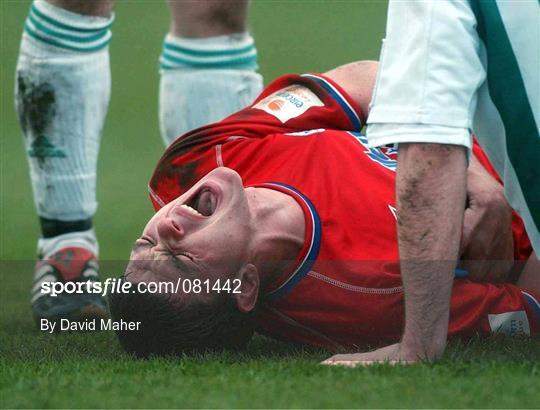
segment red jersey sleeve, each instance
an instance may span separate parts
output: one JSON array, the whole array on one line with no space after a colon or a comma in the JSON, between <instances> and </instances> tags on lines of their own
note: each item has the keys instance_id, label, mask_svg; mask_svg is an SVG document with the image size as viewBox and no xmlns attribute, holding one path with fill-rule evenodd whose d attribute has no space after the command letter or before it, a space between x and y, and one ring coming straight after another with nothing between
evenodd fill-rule
<instances>
[{"instance_id":1,"label":"red jersey sleeve","mask_svg":"<svg viewBox=\"0 0 540 410\"><path fill-rule=\"evenodd\" d=\"M309 74L299 75L291 74L279 78L270 84L255 101L252 105L224 120L225 123L234 123L248 118L257 126L264 125L269 128L259 136L265 136L276 132L283 133L323 128L324 129L352 131L360 132L363 125L364 115L356 103L339 85L329 78L319 74Z\"/></svg>"},{"instance_id":2,"label":"red jersey sleeve","mask_svg":"<svg viewBox=\"0 0 540 410\"><path fill-rule=\"evenodd\" d=\"M217 146L233 139L260 139L275 134L298 132L317 129L361 131L364 115L353 99L337 84L327 77L317 74L308 74L300 75L290 74L281 77L272 82L251 105L221 121L194 130L177 138L165 152L159 161L149 184L150 196L156 210L172 200L188 189L207 173L220 164L216 163L214 150Z\"/></svg>"}]
</instances>

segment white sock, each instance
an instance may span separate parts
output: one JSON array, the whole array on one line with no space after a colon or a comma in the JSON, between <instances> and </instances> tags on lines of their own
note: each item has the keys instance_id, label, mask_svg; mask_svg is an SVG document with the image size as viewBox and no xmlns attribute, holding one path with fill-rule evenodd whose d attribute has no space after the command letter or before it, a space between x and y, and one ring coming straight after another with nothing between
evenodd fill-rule
<instances>
[{"instance_id":1,"label":"white sock","mask_svg":"<svg viewBox=\"0 0 540 410\"><path fill-rule=\"evenodd\" d=\"M45 259L51 255L66 247L79 247L84 248L92 252L97 257L99 253L98 243L93 229L79 232L73 232L56 236L51 238L40 238L38 241L38 254L41 259Z\"/></svg>"},{"instance_id":2,"label":"white sock","mask_svg":"<svg viewBox=\"0 0 540 410\"><path fill-rule=\"evenodd\" d=\"M257 72L257 53L253 39L248 32L230 35L196 39L166 36L160 60L160 72L161 76L159 110L161 134L165 144L169 145L176 137L198 127L220 120L250 104L262 90L262 78Z\"/></svg>"},{"instance_id":3,"label":"white sock","mask_svg":"<svg viewBox=\"0 0 540 410\"><path fill-rule=\"evenodd\" d=\"M96 167L101 134L110 96L110 76L108 46L111 35L109 28L114 18L107 18L79 15L51 5L44 1L36 0L32 5L24 30L17 67L16 103L20 121L24 133L35 203L39 216L52 220L71 221L91 218L97 207L95 192L96 182Z\"/></svg>"}]
</instances>

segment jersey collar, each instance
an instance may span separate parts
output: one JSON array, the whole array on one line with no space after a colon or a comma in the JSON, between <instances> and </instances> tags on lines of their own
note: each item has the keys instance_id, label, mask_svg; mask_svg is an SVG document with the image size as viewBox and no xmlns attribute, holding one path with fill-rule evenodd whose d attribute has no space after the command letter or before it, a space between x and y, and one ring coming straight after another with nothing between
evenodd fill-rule
<instances>
[{"instance_id":1,"label":"jersey collar","mask_svg":"<svg viewBox=\"0 0 540 410\"><path fill-rule=\"evenodd\" d=\"M265 299L272 301L277 300L292 290L307 274L311 269L318 255L321 241L321 222L315 207L307 197L294 188L286 184L275 182L269 182L250 186L276 190L289 195L294 198L301 207L303 211L305 220L305 240L301 251L292 268L286 271L276 280L272 282L265 292Z\"/></svg>"}]
</instances>

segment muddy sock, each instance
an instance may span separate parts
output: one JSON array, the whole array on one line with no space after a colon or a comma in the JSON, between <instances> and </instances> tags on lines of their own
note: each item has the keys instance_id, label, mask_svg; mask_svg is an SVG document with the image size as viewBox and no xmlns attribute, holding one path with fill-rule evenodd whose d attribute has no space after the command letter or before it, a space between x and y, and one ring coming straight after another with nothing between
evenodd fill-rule
<instances>
[{"instance_id":1,"label":"muddy sock","mask_svg":"<svg viewBox=\"0 0 540 410\"><path fill-rule=\"evenodd\" d=\"M110 75L108 45L111 35L109 27L113 19L75 14L51 5L44 1L35 1L32 5L24 28L17 67L16 106L23 131L30 172L35 204L42 223L44 238L75 231L91 228L91 219L96 209L96 169L101 133L110 98ZM86 221L81 226L76 225L81 221Z\"/></svg>"}]
</instances>

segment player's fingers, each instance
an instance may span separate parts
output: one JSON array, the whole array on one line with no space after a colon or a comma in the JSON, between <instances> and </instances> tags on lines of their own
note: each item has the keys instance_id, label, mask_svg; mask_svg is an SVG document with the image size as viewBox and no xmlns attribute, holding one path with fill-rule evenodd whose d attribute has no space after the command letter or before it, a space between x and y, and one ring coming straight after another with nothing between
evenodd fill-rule
<instances>
[{"instance_id":1,"label":"player's fingers","mask_svg":"<svg viewBox=\"0 0 540 410\"><path fill-rule=\"evenodd\" d=\"M355 367L364 363L360 362L351 360L332 360L328 359L322 362L320 364L334 366Z\"/></svg>"},{"instance_id":2,"label":"player's fingers","mask_svg":"<svg viewBox=\"0 0 540 410\"><path fill-rule=\"evenodd\" d=\"M352 361L354 360L353 355L349 354L340 354L332 356L324 361L320 364L332 364L335 362L348 361Z\"/></svg>"},{"instance_id":3,"label":"player's fingers","mask_svg":"<svg viewBox=\"0 0 540 410\"><path fill-rule=\"evenodd\" d=\"M332 360L328 359L320 363L324 365L339 366L350 367L354 368L355 367L362 366L366 367L378 364L386 364L394 366L397 365L405 365L417 363L415 361L395 360Z\"/></svg>"}]
</instances>

